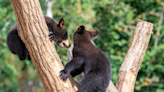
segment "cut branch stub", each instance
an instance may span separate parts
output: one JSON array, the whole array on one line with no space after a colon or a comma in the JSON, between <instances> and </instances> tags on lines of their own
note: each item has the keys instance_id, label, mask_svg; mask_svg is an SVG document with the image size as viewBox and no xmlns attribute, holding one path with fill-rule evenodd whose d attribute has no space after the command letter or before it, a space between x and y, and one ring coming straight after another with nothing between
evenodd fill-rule
<instances>
[{"instance_id":1,"label":"cut branch stub","mask_svg":"<svg viewBox=\"0 0 164 92\"><path fill-rule=\"evenodd\" d=\"M143 59L148 46L149 42L152 32L153 28L153 24L145 21L139 20L136 27L133 38L130 48L119 71L118 78L116 84L116 88L117 88L119 92L133 92L135 84L135 82L137 75L139 69Z\"/></svg>"}]
</instances>

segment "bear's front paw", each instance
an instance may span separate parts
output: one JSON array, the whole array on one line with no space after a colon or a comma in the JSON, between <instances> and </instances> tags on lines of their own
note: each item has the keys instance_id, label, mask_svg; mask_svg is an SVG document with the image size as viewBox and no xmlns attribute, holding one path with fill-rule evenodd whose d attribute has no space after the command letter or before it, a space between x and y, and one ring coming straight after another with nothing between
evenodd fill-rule
<instances>
[{"instance_id":1,"label":"bear's front paw","mask_svg":"<svg viewBox=\"0 0 164 92\"><path fill-rule=\"evenodd\" d=\"M61 70L60 73L61 80L62 78L64 80L68 78L69 74L66 74L68 73L64 70Z\"/></svg>"},{"instance_id":2,"label":"bear's front paw","mask_svg":"<svg viewBox=\"0 0 164 92\"><path fill-rule=\"evenodd\" d=\"M49 37L50 41L55 40L55 36L54 36L53 32L49 32Z\"/></svg>"}]
</instances>

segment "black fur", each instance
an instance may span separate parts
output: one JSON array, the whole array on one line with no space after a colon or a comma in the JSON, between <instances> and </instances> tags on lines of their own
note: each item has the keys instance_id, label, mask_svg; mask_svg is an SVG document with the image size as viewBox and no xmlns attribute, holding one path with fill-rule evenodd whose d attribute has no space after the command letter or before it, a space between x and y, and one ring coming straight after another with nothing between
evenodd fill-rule
<instances>
[{"instance_id":1,"label":"black fur","mask_svg":"<svg viewBox=\"0 0 164 92\"><path fill-rule=\"evenodd\" d=\"M25 46L25 45L18 35L17 28L17 23L13 25L11 29L10 29L8 34L7 37L7 44L10 50L13 54L17 54L20 60L25 60L27 57L30 61L31 59ZM64 40L68 39L67 31L64 28L64 19L61 18L59 21L59 23L58 23L54 20L51 18L47 16L44 16L45 18L46 23L48 27L50 40L52 41L53 40L59 45L62 40Z\"/></svg>"},{"instance_id":2,"label":"black fur","mask_svg":"<svg viewBox=\"0 0 164 92\"><path fill-rule=\"evenodd\" d=\"M75 32L73 38L74 43L73 54L73 58L71 61L67 63L64 69L60 73L60 77L63 79L69 78L68 77L71 72L72 77L84 71L84 76L81 80L79 84L79 92L105 92L106 89L112 77L112 70L111 66L110 61L104 53L96 46L91 42L92 38L96 36L100 30L86 31L84 26L80 26Z\"/></svg>"}]
</instances>

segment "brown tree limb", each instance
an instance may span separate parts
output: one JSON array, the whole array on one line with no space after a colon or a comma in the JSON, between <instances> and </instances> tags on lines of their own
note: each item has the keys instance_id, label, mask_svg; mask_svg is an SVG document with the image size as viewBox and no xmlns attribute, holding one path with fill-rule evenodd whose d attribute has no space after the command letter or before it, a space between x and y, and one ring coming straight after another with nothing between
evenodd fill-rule
<instances>
[{"instance_id":1,"label":"brown tree limb","mask_svg":"<svg viewBox=\"0 0 164 92\"><path fill-rule=\"evenodd\" d=\"M49 33L43 14L38 0L10 0L14 10L17 22L18 28L18 33L20 37L25 44L27 49L28 49L30 56L38 74L43 84L46 91L49 92L74 92L76 91L72 88L75 86L77 90L77 85L76 85L74 80L71 78L64 81L59 77L59 73L63 68L63 66L59 57L53 44L49 39ZM72 81L72 85L70 81L70 79Z\"/></svg>"},{"instance_id":2,"label":"brown tree limb","mask_svg":"<svg viewBox=\"0 0 164 92\"><path fill-rule=\"evenodd\" d=\"M143 59L148 46L151 35L153 28L153 24L145 21L139 20L136 27L133 38L130 48L119 71L118 78L116 84L116 88L117 88L119 92L133 92L135 84L136 79L138 72L139 69Z\"/></svg>"}]
</instances>

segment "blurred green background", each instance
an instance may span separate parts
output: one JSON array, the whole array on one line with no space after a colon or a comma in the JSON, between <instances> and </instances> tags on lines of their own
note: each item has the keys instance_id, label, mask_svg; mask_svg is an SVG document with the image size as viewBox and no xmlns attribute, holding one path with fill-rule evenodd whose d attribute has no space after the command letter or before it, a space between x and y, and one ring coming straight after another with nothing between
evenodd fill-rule
<instances>
[{"instance_id":1,"label":"blurred green background","mask_svg":"<svg viewBox=\"0 0 164 92\"><path fill-rule=\"evenodd\" d=\"M115 85L120 67L126 55L131 42L137 21L139 19L154 23L154 28L148 48L136 79L134 92L164 92L164 31L163 20L164 14L163 16L164 10L164 0L58 0L55 2L51 1L49 2L53 2L52 10L53 14L53 19L58 20L62 17L65 21L65 27L68 31L70 43L72 44L72 35L76 28L82 24L85 25L87 30L99 29L100 31L99 35L94 39L94 41L98 47L102 49L109 58L112 64L113 77L112 80ZM9 0L0 0L0 21L1 19L0 26L0 92L44 92L43 86L38 77L35 69L31 61L26 60L24 61L20 61L17 56L11 53L8 48L6 42L7 34L9 30L16 21L16 20L12 6ZM64 65L68 60L66 56L67 48L62 49L56 46L57 51ZM39 0L44 14L46 14L47 5L45 1L48 0Z\"/></svg>"}]
</instances>

